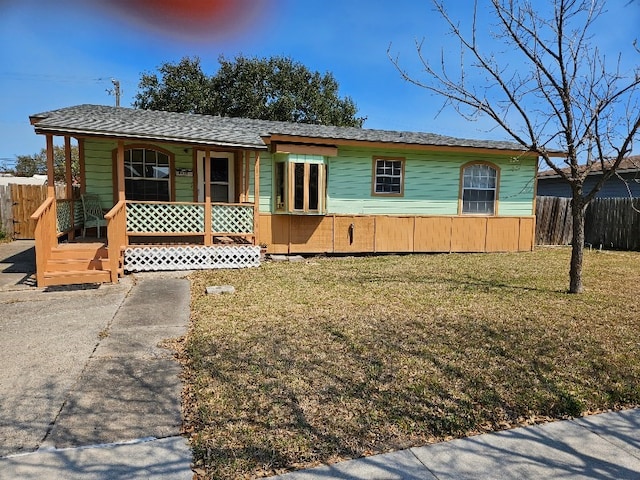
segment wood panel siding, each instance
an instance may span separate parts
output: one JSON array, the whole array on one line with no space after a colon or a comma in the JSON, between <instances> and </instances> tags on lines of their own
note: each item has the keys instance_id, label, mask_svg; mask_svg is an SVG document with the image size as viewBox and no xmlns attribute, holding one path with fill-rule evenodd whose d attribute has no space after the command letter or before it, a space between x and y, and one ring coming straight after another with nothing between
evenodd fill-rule
<instances>
[{"instance_id":1,"label":"wood panel siding","mask_svg":"<svg viewBox=\"0 0 640 480\"><path fill-rule=\"evenodd\" d=\"M519 251L529 251L533 250L535 243L535 229L536 221L535 217L520 217Z\"/></svg>"},{"instance_id":2,"label":"wood panel siding","mask_svg":"<svg viewBox=\"0 0 640 480\"><path fill-rule=\"evenodd\" d=\"M414 252L449 252L451 248L452 217L416 217L415 224Z\"/></svg>"},{"instance_id":3,"label":"wood panel siding","mask_svg":"<svg viewBox=\"0 0 640 480\"><path fill-rule=\"evenodd\" d=\"M403 217L377 216L375 224L375 252L412 252L414 245L413 239L414 237L414 226L415 222L413 217Z\"/></svg>"},{"instance_id":4,"label":"wood panel siding","mask_svg":"<svg viewBox=\"0 0 640 480\"><path fill-rule=\"evenodd\" d=\"M290 217L283 215L273 215L261 214L259 217L259 243L267 243L270 253L281 254L285 254L289 253L289 243Z\"/></svg>"},{"instance_id":5,"label":"wood panel siding","mask_svg":"<svg viewBox=\"0 0 640 480\"><path fill-rule=\"evenodd\" d=\"M318 216L272 215L262 213L259 217L260 229L258 242L267 244L269 253L283 254L290 253L310 254L325 253L397 253L422 252L426 253L449 252L491 252L530 251L533 247L535 217L410 216L373 215L369 216L343 215ZM353 224L353 235L349 234Z\"/></svg>"},{"instance_id":6,"label":"wood panel siding","mask_svg":"<svg viewBox=\"0 0 640 480\"><path fill-rule=\"evenodd\" d=\"M520 222L520 218L500 217L492 217L487 219L487 223L486 244L485 248L487 252L500 252L517 251L519 248Z\"/></svg>"},{"instance_id":7,"label":"wood panel siding","mask_svg":"<svg viewBox=\"0 0 640 480\"><path fill-rule=\"evenodd\" d=\"M321 216L300 216L291 218L290 243L289 249L291 253L328 253L333 251L333 218Z\"/></svg>"},{"instance_id":8,"label":"wood panel siding","mask_svg":"<svg viewBox=\"0 0 640 480\"><path fill-rule=\"evenodd\" d=\"M472 217L452 217L451 252L485 252L487 225L487 217Z\"/></svg>"},{"instance_id":9,"label":"wood panel siding","mask_svg":"<svg viewBox=\"0 0 640 480\"><path fill-rule=\"evenodd\" d=\"M334 216L334 252L339 253L349 253L374 252L375 228L375 221L373 217L369 216Z\"/></svg>"}]
</instances>

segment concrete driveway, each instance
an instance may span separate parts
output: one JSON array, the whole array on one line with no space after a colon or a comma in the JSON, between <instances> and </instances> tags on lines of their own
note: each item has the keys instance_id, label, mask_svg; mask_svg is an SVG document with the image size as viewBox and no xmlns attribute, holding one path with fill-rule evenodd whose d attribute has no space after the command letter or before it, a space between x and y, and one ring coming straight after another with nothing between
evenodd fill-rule
<instances>
[{"instance_id":1,"label":"concrete driveway","mask_svg":"<svg viewBox=\"0 0 640 480\"><path fill-rule=\"evenodd\" d=\"M163 339L179 337L185 333L189 316L189 285L186 279L152 276L122 279L119 284L89 285L78 287L35 288L31 273L34 269L32 242L19 241L0 245L0 478L191 478L191 455L184 439L179 436L181 423L179 366L170 351L157 346Z\"/></svg>"}]
</instances>

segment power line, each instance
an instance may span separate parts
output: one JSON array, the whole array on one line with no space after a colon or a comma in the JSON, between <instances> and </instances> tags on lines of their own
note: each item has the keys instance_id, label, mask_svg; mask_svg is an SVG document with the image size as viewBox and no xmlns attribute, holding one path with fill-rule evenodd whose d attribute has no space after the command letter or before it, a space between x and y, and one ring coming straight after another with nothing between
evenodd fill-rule
<instances>
[{"instance_id":1,"label":"power line","mask_svg":"<svg viewBox=\"0 0 640 480\"><path fill-rule=\"evenodd\" d=\"M111 76L106 77L104 76L97 77L93 76L73 75L63 75L40 73L33 73L9 71L0 71L0 79L27 81L31 80L36 81L49 83L84 84L98 84L109 81L112 81L113 77ZM125 78L125 83L137 83L138 79Z\"/></svg>"}]
</instances>

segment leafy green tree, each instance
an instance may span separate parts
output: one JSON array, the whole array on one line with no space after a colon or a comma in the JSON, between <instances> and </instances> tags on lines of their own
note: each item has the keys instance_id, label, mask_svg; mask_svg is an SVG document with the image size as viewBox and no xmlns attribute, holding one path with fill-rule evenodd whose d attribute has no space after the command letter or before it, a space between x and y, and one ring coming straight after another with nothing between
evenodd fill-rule
<instances>
[{"instance_id":1,"label":"leafy green tree","mask_svg":"<svg viewBox=\"0 0 640 480\"><path fill-rule=\"evenodd\" d=\"M212 110L213 100L211 79L203 73L199 58L192 58L184 57L178 64L164 63L159 69L160 79L156 73L147 73L143 74L139 83L139 91L136 95L133 106L140 109L155 110L189 113L210 114Z\"/></svg>"},{"instance_id":2,"label":"leafy green tree","mask_svg":"<svg viewBox=\"0 0 640 480\"><path fill-rule=\"evenodd\" d=\"M36 174L46 174L46 150L43 149L40 153L32 155L20 155L16 156L16 160L14 168L14 173L16 176L27 177L31 177Z\"/></svg>"},{"instance_id":3,"label":"leafy green tree","mask_svg":"<svg viewBox=\"0 0 640 480\"><path fill-rule=\"evenodd\" d=\"M14 170L15 176L21 176L30 177L36 174L47 174L46 149L42 148L40 152L32 155L17 155ZM56 146L54 147L54 176L56 181L65 181L65 150L63 146ZM75 178L79 175L79 155L77 146L71 146L72 173L72 177Z\"/></svg>"},{"instance_id":4,"label":"leafy green tree","mask_svg":"<svg viewBox=\"0 0 640 480\"><path fill-rule=\"evenodd\" d=\"M137 108L217 115L314 124L361 127L365 119L357 116L357 106L350 97L340 98L338 93L339 85L331 73L312 72L306 67L288 57L250 58L240 55L231 61L219 56L220 68L215 75L208 77L202 72L199 58L184 58L176 65L165 63L159 68L160 78L154 73L143 74L133 106Z\"/></svg>"}]
</instances>

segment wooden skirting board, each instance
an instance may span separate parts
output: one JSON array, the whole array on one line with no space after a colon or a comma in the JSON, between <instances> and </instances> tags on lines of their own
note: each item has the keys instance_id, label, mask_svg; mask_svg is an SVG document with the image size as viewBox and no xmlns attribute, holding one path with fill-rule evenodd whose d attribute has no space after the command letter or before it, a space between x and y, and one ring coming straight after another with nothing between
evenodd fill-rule
<instances>
[{"instance_id":1,"label":"wooden skirting board","mask_svg":"<svg viewBox=\"0 0 640 480\"><path fill-rule=\"evenodd\" d=\"M258 244L267 243L268 253L369 253L470 252L501 252L532 251L534 244L535 216L510 217L434 216L342 215L313 216L309 215L280 215L260 214Z\"/></svg>"}]
</instances>

